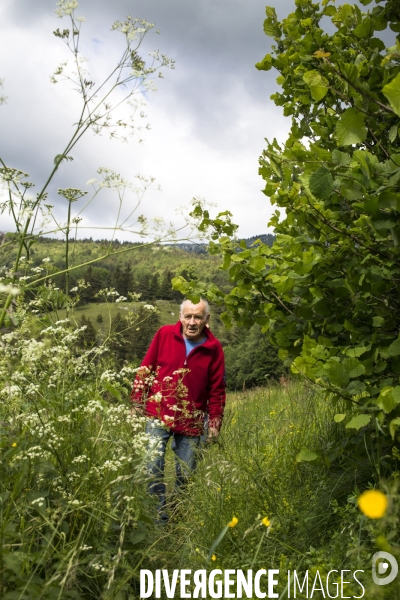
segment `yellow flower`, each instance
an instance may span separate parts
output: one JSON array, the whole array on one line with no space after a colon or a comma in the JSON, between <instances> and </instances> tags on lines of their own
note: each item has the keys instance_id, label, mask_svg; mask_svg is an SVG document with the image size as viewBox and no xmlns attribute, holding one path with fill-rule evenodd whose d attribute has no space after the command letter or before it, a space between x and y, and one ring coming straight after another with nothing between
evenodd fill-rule
<instances>
[{"instance_id":1,"label":"yellow flower","mask_svg":"<svg viewBox=\"0 0 400 600\"><path fill-rule=\"evenodd\" d=\"M216 556L214 553L211 558L212 561L216 561Z\"/></svg>"},{"instance_id":2,"label":"yellow flower","mask_svg":"<svg viewBox=\"0 0 400 600\"><path fill-rule=\"evenodd\" d=\"M368 517L372 519L378 519L384 516L386 512L388 504L387 496L378 490L369 490L362 493L358 499L358 505L362 513Z\"/></svg>"},{"instance_id":3,"label":"yellow flower","mask_svg":"<svg viewBox=\"0 0 400 600\"><path fill-rule=\"evenodd\" d=\"M270 521L267 516L262 519L262 524L266 526L267 527L269 527L271 523L270 522Z\"/></svg>"},{"instance_id":4,"label":"yellow flower","mask_svg":"<svg viewBox=\"0 0 400 600\"><path fill-rule=\"evenodd\" d=\"M15 441L12 445L12 447L17 447L17 443Z\"/></svg>"},{"instance_id":5,"label":"yellow flower","mask_svg":"<svg viewBox=\"0 0 400 600\"><path fill-rule=\"evenodd\" d=\"M326 52L322 49L320 49L313 53L313 54L315 57L320 58L324 58L329 57L331 53L330 52Z\"/></svg>"},{"instance_id":6,"label":"yellow flower","mask_svg":"<svg viewBox=\"0 0 400 600\"><path fill-rule=\"evenodd\" d=\"M232 528L236 526L238 522L238 518L234 517L233 517L231 521L229 522L227 526L231 528Z\"/></svg>"}]
</instances>

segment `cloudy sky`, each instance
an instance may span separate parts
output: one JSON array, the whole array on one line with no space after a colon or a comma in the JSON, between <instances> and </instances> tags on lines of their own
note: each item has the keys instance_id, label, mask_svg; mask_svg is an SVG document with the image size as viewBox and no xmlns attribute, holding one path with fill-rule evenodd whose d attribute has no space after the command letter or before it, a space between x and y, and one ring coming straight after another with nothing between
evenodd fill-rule
<instances>
[{"instance_id":1,"label":"cloudy sky","mask_svg":"<svg viewBox=\"0 0 400 600\"><path fill-rule=\"evenodd\" d=\"M177 62L174 70L164 70L165 79L156 80L158 91L141 96L147 103L145 115L152 128L141 132L127 143L88 133L71 152L73 160L60 166L50 189L49 202L55 206L55 213L60 222L66 221L66 204L56 193L56 188L75 187L89 189L85 182L97 176L96 171L101 166L113 169L132 182L138 173L156 178L153 188L146 193L139 211L150 218L160 216L179 225L180 221L175 211L182 206L188 211L193 197L200 197L217 206L213 211L230 209L243 237L264 233L273 210L262 192L263 182L258 175L258 158L265 145L264 138L284 140L290 123L268 97L276 89L275 72L258 72L253 65L268 53L270 41L263 32L266 0L95 0L80 0L76 14L87 18L82 25L81 48L93 79L99 83L119 58L124 48L124 35L110 30L113 22L132 14L155 24L162 34L149 33L140 51L145 59L150 51L158 49ZM0 154L7 165L28 172L37 189L46 181L56 155L63 151L79 115L80 99L70 82L50 83L49 77L61 61L69 58L68 50L63 42L51 34L55 29L69 27L68 18L60 19L55 15L56 2L52 0L2 0L0 6L1 35L3 50L0 57L0 77L4 82L2 93L7 96L7 104L0 106L1 137ZM117 197L108 190L104 190L82 215L80 236L109 237L109 230L87 229L83 227L113 227L118 206ZM280 19L294 10L294 0L269 0L269 5L275 5ZM12 230L12 221L2 214L0 230ZM135 199L127 194L122 213L127 215ZM119 239L132 239L128 233L118 232ZM126 116L126 109L122 108L119 116ZM80 201L74 207L78 212L82 205Z\"/></svg>"}]
</instances>

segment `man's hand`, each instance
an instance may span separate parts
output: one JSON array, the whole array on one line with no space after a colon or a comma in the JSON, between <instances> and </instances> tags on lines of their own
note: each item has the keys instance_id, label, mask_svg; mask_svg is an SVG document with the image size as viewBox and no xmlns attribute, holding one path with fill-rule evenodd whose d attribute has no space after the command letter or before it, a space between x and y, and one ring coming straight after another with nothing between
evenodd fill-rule
<instances>
[{"instance_id":1,"label":"man's hand","mask_svg":"<svg viewBox=\"0 0 400 600\"><path fill-rule=\"evenodd\" d=\"M139 404L132 404L131 407L131 415L134 416L143 416L144 414L144 409L143 405Z\"/></svg>"},{"instance_id":2,"label":"man's hand","mask_svg":"<svg viewBox=\"0 0 400 600\"><path fill-rule=\"evenodd\" d=\"M210 426L208 429L208 433L207 444L209 444L217 441L218 435L219 435L219 431L217 428L213 427Z\"/></svg>"}]
</instances>

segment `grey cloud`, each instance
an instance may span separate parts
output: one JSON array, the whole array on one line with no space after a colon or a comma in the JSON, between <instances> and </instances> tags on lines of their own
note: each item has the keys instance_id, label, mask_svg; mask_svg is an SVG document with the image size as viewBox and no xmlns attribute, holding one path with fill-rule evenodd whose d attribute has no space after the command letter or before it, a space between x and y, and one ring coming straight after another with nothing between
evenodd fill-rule
<instances>
[{"instance_id":1,"label":"grey cloud","mask_svg":"<svg viewBox=\"0 0 400 600\"><path fill-rule=\"evenodd\" d=\"M233 191L221 198L220 209L237 207L242 216L244 203L249 207L267 206L267 201L258 190L263 186L257 175L258 157L264 146L263 138L283 134L289 123L268 98L276 88L274 72L258 72L253 65L269 51L270 41L262 31L266 4L276 5L280 19L295 9L294 0L133 0L80 0L77 13L87 17L83 27L84 46L97 59L117 49L119 33L110 31L111 23L129 14L154 22L162 36L148 35L141 51L145 53L158 48L176 61L176 70L165 73L166 78L158 83L159 93L149 97L149 113L155 115L156 126L160 127L160 120L167 119L176 130L167 134L174 136L175 151L178 162L180 154L190 152L190 140L198 153L202 144L204 156L223 163L223 179L215 183L220 191L232 181L245 191L247 178L250 191L244 202L243 195L234 196ZM1 154L7 163L30 172L34 181L44 181L56 154L60 152L70 133L74 117L68 107L72 97L67 85L60 92L49 87L47 73L36 54L46 48L48 61L55 67L59 61L56 49L63 44L50 33L57 28L67 27L67 20L58 20L54 14L56 0L3 0L0 9L1 27L5 33L11 27L17 38L14 50L10 45L8 57L0 57L0 77L5 79L4 94L9 97L8 105L0 107L2 126ZM141 149L135 145L121 148L116 141L106 152L106 158L101 158L100 150L105 144L90 136L72 152L75 160L61 167L50 190L50 201L58 207L62 215L63 207L56 193L56 187L81 186L95 174L96 167L101 164L130 171ZM169 173L164 168L163 197L154 201L162 211L165 204L172 203L181 188L174 187L176 180L183 175L179 166L168 163ZM153 172L156 176L163 155L168 157L171 139L161 139L158 131L146 135L147 161L153 156L159 161ZM88 218L106 223L110 220L115 200L106 194L96 209L88 211ZM243 215L246 234L260 233L260 218L253 224L249 216ZM202 185L193 184L191 171L185 184L185 198L190 199ZM205 179L215 166L204 159ZM186 133L178 132L183 122ZM161 151L151 144L163 145ZM247 164L243 171L239 172L241 164Z\"/></svg>"}]
</instances>

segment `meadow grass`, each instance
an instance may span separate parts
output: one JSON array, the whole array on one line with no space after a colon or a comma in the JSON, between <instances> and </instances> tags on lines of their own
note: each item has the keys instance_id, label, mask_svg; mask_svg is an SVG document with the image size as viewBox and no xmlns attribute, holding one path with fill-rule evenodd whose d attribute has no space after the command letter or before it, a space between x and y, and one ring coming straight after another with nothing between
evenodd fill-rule
<instances>
[{"instance_id":1,"label":"meadow grass","mask_svg":"<svg viewBox=\"0 0 400 600\"><path fill-rule=\"evenodd\" d=\"M375 466L367 461L353 460L350 453L340 453L353 440L342 424L334 422L334 414L343 408L333 407L317 389L298 381L282 380L280 384L228 395L225 419L218 443L205 448L199 457L198 467L185 491L175 500L169 525L157 528L154 501L146 493L144 422L130 412L129 393L134 372L129 365L113 372L101 346L77 353L78 332L64 322L43 329L38 339L31 339L29 320L22 330L3 335L0 356L1 393L0 446L1 519L0 596L8 600L53 600L72 599L138 600L139 569L245 569L278 568L327 572L331 569L370 569L372 555L377 545L398 544L398 525L395 488L388 517L377 524L369 522L356 507L356 496L374 480ZM397 598L393 585L369 588L367 598ZM171 492L175 472L170 448L167 457L166 481ZM348 596L360 594L349 585L344 590ZM283 580L278 591L286 599ZM218 546L214 541L226 530ZM317 591L312 598L324 597Z\"/></svg>"},{"instance_id":2,"label":"meadow grass","mask_svg":"<svg viewBox=\"0 0 400 600\"><path fill-rule=\"evenodd\" d=\"M113 302L101 302L97 303L90 303L70 309L68 315L72 322L78 325L80 319L84 316L89 319L97 330L105 330L113 318L119 314L124 315L124 310L143 304L150 304L145 302L136 303L126 302L117 303ZM156 305L159 311L160 321L161 325L176 323L179 317L179 305L171 301L165 300L157 300ZM54 320L66 319L66 309L59 309L51 313ZM97 318L100 314L103 320L98 323Z\"/></svg>"},{"instance_id":3,"label":"meadow grass","mask_svg":"<svg viewBox=\"0 0 400 600\"><path fill-rule=\"evenodd\" d=\"M373 479L373 465L341 457L337 449L346 444L349 438L343 425L334 421L334 416L341 408L332 406L316 388L298 381L283 381L281 385L239 393L229 393L224 425L218 443L206 448L201 454L197 470L174 512L170 523L164 534L164 549L170 558L169 568L194 569L261 569L276 568L286 573L286 569L325 573L332 569L363 569L370 575L372 554L376 551L376 539L396 527L394 521L377 524L369 521L356 507L356 497ZM393 583L386 588L373 585L366 598L397 598L398 590ZM216 539L233 517L238 519L236 526L228 528L226 535L210 557L209 552ZM173 483L173 459L171 450L167 460L166 478L171 489ZM344 585L344 593L349 596L360 595L360 586ZM279 588L282 598L286 598L284 577ZM322 592L315 591L312 598L324 598ZM310 458L314 460L301 460L302 456ZM298 593L299 598L308 597Z\"/></svg>"}]
</instances>

